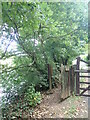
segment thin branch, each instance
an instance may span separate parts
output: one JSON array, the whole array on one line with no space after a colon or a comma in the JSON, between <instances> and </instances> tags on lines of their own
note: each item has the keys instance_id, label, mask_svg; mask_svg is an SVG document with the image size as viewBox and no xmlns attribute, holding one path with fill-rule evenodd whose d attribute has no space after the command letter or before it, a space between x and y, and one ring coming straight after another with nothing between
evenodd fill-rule
<instances>
[{"instance_id":1,"label":"thin branch","mask_svg":"<svg viewBox=\"0 0 90 120\"><path fill-rule=\"evenodd\" d=\"M13 40L11 40L7 46L4 53L3 52L0 58L1 59L3 59L5 56L7 52L8 47L9 47Z\"/></svg>"},{"instance_id":2,"label":"thin branch","mask_svg":"<svg viewBox=\"0 0 90 120\"><path fill-rule=\"evenodd\" d=\"M35 61L34 60L31 64L27 65L23 64L16 67L10 67L3 70L2 69L2 73L1 71L0 74L4 73L7 72L5 73L13 71L17 69L21 69L25 67L31 67L33 65Z\"/></svg>"},{"instance_id":3,"label":"thin branch","mask_svg":"<svg viewBox=\"0 0 90 120\"><path fill-rule=\"evenodd\" d=\"M45 39L55 38L59 38L62 39L66 36L72 34L74 32L75 32L80 29L80 27L64 35L58 36L50 36Z\"/></svg>"},{"instance_id":4,"label":"thin branch","mask_svg":"<svg viewBox=\"0 0 90 120\"><path fill-rule=\"evenodd\" d=\"M15 21L12 20L6 11L7 15L9 17L9 19L11 22L14 23L15 26L16 28L16 32L18 34L18 37L17 40L15 40L22 48L25 51L26 54L28 54L29 57L31 57L33 53L30 52L28 52L28 50L25 49L25 47L24 47L23 43L20 41L20 37L18 33L18 27L17 27L17 24L15 23ZM17 41L18 40L18 41Z\"/></svg>"},{"instance_id":5,"label":"thin branch","mask_svg":"<svg viewBox=\"0 0 90 120\"><path fill-rule=\"evenodd\" d=\"M12 57L21 55L23 58L23 56L27 56L27 54L21 53L17 53L13 54L10 54L5 56L4 59L6 59Z\"/></svg>"}]
</instances>

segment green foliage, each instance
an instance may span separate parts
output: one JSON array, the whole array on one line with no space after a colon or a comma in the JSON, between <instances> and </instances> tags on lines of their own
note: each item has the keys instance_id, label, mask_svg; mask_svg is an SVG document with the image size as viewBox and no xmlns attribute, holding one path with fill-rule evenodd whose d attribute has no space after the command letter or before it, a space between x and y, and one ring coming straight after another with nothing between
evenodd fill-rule
<instances>
[{"instance_id":1,"label":"green foliage","mask_svg":"<svg viewBox=\"0 0 90 120\"><path fill-rule=\"evenodd\" d=\"M4 99L9 103L14 100L15 100L15 96L19 96L19 97L25 93L27 102L29 102L29 105L34 106L40 101L40 94L36 92L34 88L28 87L35 83L35 88L38 90L43 90L47 89L49 85L48 82L48 69L47 64L51 64L53 69L53 77L52 75L53 83L53 87L55 82L56 77L60 71L60 66L61 64L68 65L72 64L72 61L79 55L83 53L85 53L85 45L88 41L88 31L87 27L88 21L88 7L86 3L79 3L63 2L59 3L41 2L11 2L5 3L7 2L2 2L2 13L3 23L2 27L3 27L2 31L3 35L0 45L7 49L3 50L0 50L0 58L8 58L14 55L13 60L13 66L0 66L0 70L1 74L0 78L2 82L2 85L5 90L6 96L4 96L8 99ZM17 49L12 48L14 49L8 51L10 41L15 41L17 44ZM59 79L57 76L57 80ZM13 28L13 33L12 31ZM6 31L6 36L5 34ZM33 99L36 98L38 99Z\"/></svg>"},{"instance_id":2,"label":"green foliage","mask_svg":"<svg viewBox=\"0 0 90 120\"><path fill-rule=\"evenodd\" d=\"M69 110L69 113L68 113L70 117L73 117L74 113L75 115L76 110L76 106L74 105L73 104Z\"/></svg>"},{"instance_id":3,"label":"green foliage","mask_svg":"<svg viewBox=\"0 0 90 120\"><path fill-rule=\"evenodd\" d=\"M59 69L60 68L56 65L60 66L62 62L64 65L71 64L73 60L77 56L84 52L84 46L87 42L88 35L87 34L87 22L88 18L87 14L88 12L87 8L87 4L81 3L47 3L43 2L39 3L32 2L26 3L19 2L17 3L2 3L2 11L3 23L4 31L6 31L8 35L7 36L17 42L17 48L16 53L21 53L14 56L14 60L15 68L13 68L13 72L9 73L11 75L8 75L2 74L3 78L10 76L8 79L11 82L8 84L12 84L15 86L19 85L18 86L22 83L27 83L29 86L32 82L36 85L37 85L48 87L47 82L48 84L47 78L48 80L47 71L47 64L50 63L54 69L53 73L56 74ZM6 57L10 55L11 56L16 52L10 51L7 55ZM12 36L10 31L12 27L13 29L14 35ZM4 79L6 82L7 80Z\"/></svg>"},{"instance_id":4,"label":"green foliage","mask_svg":"<svg viewBox=\"0 0 90 120\"><path fill-rule=\"evenodd\" d=\"M30 106L33 107L34 107L38 104L40 104L41 98L40 92L35 92L35 89L33 85L29 87L25 95L25 99Z\"/></svg>"},{"instance_id":5,"label":"green foliage","mask_svg":"<svg viewBox=\"0 0 90 120\"><path fill-rule=\"evenodd\" d=\"M11 103L9 100L9 105L8 103L6 104L5 105L6 99L5 101L6 97L3 98L3 104L1 105L2 113L2 118L12 119L11 118L13 117L18 118L16 117L21 117L23 112L28 112L30 116L33 112L33 108L38 104L40 104L41 100L41 96L40 92L36 92L34 87L36 86L34 85L32 85L28 87L27 91L23 94L21 96L19 93L19 97L17 94L17 96L13 96L12 100L11 98ZM10 98L8 99L10 100Z\"/></svg>"}]
</instances>

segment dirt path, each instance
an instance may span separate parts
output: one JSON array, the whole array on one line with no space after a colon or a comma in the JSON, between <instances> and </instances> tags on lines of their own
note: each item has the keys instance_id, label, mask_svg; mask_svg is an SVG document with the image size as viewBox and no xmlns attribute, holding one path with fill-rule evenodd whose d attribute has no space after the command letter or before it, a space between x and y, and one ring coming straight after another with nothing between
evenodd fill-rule
<instances>
[{"instance_id":1,"label":"dirt path","mask_svg":"<svg viewBox=\"0 0 90 120\"><path fill-rule=\"evenodd\" d=\"M88 98L84 97L75 97L77 96L70 97L65 100L62 102L60 102L60 96L59 98L60 91L59 87L54 89L53 90L53 94L44 94L43 97L42 103L39 105L38 106L35 110L33 116L33 117L38 118L43 118L41 117L46 118L73 118L71 117L76 118L88 118Z\"/></svg>"}]
</instances>

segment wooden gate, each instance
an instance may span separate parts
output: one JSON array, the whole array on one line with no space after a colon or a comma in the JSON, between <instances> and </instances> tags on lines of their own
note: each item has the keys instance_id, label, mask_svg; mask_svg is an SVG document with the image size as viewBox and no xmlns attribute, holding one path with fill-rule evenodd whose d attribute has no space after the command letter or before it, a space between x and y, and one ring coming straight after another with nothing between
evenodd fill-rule
<instances>
[{"instance_id":1,"label":"wooden gate","mask_svg":"<svg viewBox=\"0 0 90 120\"><path fill-rule=\"evenodd\" d=\"M60 99L63 100L73 94L75 90L75 79L74 76L75 78L74 73L74 66L69 67L71 68L67 68L67 66L65 66L61 65L61 86Z\"/></svg>"},{"instance_id":2,"label":"wooden gate","mask_svg":"<svg viewBox=\"0 0 90 120\"><path fill-rule=\"evenodd\" d=\"M74 65L70 67L67 69L67 67L62 65L61 68L61 91L60 96L61 100L66 98L73 94L74 93L76 95L90 97L90 93L89 95L90 91L90 72L89 65L90 67L90 62L87 62L83 60L79 57L78 56L76 65ZM80 69L80 62L83 62L87 64L88 68L87 70L85 69ZM81 81L82 79L80 78L85 78L83 79L85 80ZM82 74L83 72L83 76Z\"/></svg>"},{"instance_id":3,"label":"wooden gate","mask_svg":"<svg viewBox=\"0 0 90 120\"><path fill-rule=\"evenodd\" d=\"M76 70L73 71L75 71L76 79L76 95L85 96L90 97L90 94L88 94L86 94L87 90L88 92L89 93L90 87L90 78L89 80L90 76L89 64L90 63L83 60L79 57L77 59ZM88 70L82 69L80 69L80 63L81 61L87 64L88 66ZM80 77L81 78L85 78L84 81L81 81ZM81 85L85 85L83 86L85 87L81 87ZM87 82L86 79L86 78L88 78ZM88 85L87 87L84 86ZM84 75L82 75L83 72ZM87 73L87 75L84 74Z\"/></svg>"}]
</instances>

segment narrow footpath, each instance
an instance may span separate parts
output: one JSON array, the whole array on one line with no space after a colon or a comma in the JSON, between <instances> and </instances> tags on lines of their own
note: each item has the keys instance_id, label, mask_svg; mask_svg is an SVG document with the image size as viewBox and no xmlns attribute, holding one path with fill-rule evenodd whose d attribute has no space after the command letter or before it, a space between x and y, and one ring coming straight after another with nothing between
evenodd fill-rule
<instances>
[{"instance_id":1,"label":"narrow footpath","mask_svg":"<svg viewBox=\"0 0 90 120\"><path fill-rule=\"evenodd\" d=\"M43 118L41 117L46 118L73 118L71 117L76 118L88 118L88 98L86 97L80 97L72 96L68 98L62 102L60 102L60 91L59 87L54 89L53 90L53 94L45 94L41 95L43 96L43 99L40 105L39 105L35 108L34 113L32 116L34 118Z\"/></svg>"}]
</instances>

